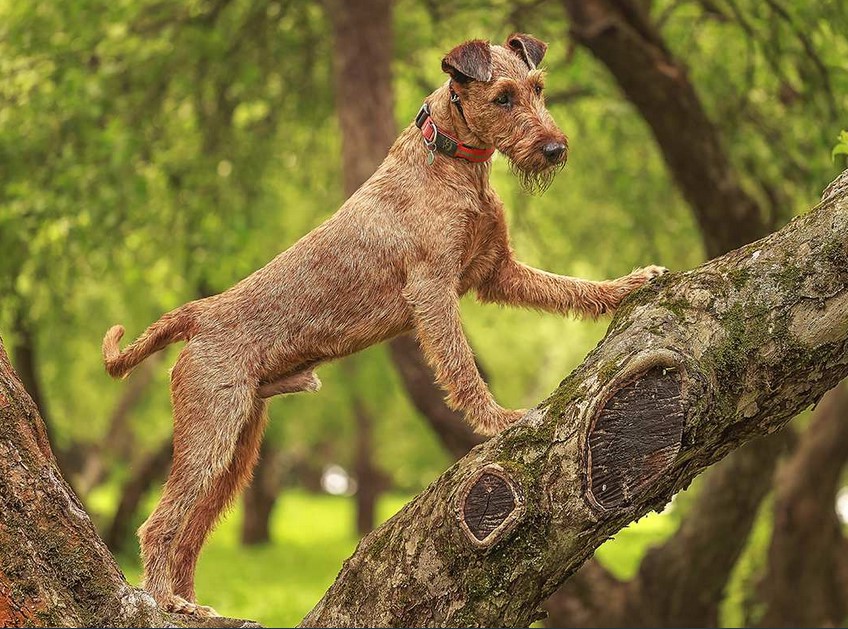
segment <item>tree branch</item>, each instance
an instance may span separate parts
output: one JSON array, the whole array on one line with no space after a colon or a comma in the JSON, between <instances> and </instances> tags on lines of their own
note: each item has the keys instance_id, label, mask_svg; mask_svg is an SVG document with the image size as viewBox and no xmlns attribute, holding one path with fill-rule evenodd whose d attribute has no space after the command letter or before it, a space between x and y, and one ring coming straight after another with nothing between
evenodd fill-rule
<instances>
[{"instance_id":1,"label":"tree branch","mask_svg":"<svg viewBox=\"0 0 848 629\"><path fill-rule=\"evenodd\" d=\"M303 622L302 626L526 626L538 617L537 606L564 581L612 534L649 511L663 506L697 474L755 436L774 432L848 374L848 199L843 191L779 232L690 271L666 276L634 294L620 309L603 341L555 392L520 423L472 451L393 518L364 539L323 598Z\"/></svg>"}]
</instances>

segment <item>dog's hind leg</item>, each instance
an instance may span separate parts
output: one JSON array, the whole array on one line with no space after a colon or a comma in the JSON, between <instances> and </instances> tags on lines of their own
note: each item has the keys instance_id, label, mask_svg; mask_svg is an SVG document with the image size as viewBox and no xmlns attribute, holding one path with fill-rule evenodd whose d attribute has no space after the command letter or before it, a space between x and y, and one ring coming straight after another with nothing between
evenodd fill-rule
<instances>
[{"instance_id":1,"label":"dog's hind leg","mask_svg":"<svg viewBox=\"0 0 848 629\"><path fill-rule=\"evenodd\" d=\"M312 370L297 373L260 386L250 416L239 435L234 455L226 471L215 478L209 491L194 506L187 516L182 528L175 539L169 561L169 571L173 592L177 596L191 604L196 604L194 580L197 561L204 542L219 517L248 483L257 462L261 441L267 422L266 403L264 399L276 395L306 391L317 391L322 384ZM204 606L196 606L202 611L212 610Z\"/></svg>"},{"instance_id":2,"label":"dog's hind leg","mask_svg":"<svg viewBox=\"0 0 848 629\"><path fill-rule=\"evenodd\" d=\"M170 576L174 594L192 603L196 602L194 583L196 565L202 546L221 513L226 510L241 490L248 484L257 461L262 438L267 422L266 403L262 400L256 399L249 419L239 435L234 455L227 469L214 480L211 488L194 506L187 516L182 528L177 535L169 560Z\"/></svg>"},{"instance_id":3,"label":"dog's hind leg","mask_svg":"<svg viewBox=\"0 0 848 629\"><path fill-rule=\"evenodd\" d=\"M164 610L210 616L213 610L195 605L174 594L170 575L170 559L177 536L195 506L214 490L219 477L226 473L235 457L241 435L255 415L258 402L254 388L235 370L236 366L213 361L208 354L200 358L191 355L191 348L186 348L172 373L172 399L174 411L174 460L161 500L152 514L139 530L139 534L144 570L144 586Z\"/></svg>"}]
</instances>

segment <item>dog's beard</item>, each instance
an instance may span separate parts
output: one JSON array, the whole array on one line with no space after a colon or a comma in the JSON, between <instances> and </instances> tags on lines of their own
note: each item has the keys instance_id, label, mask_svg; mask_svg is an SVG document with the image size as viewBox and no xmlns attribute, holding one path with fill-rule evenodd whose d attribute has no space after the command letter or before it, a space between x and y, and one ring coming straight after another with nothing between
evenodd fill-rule
<instances>
[{"instance_id":1,"label":"dog's beard","mask_svg":"<svg viewBox=\"0 0 848 629\"><path fill-rule=\"evenodd\" d=\"M553 181L557 173L561 171L565 165L565 161L559 164L552 165L540 170L525 169L514 161L510 159L510 169L518 179L523 190L532 195L540 195L546 191Z\"/></svg>"}]
</instances>

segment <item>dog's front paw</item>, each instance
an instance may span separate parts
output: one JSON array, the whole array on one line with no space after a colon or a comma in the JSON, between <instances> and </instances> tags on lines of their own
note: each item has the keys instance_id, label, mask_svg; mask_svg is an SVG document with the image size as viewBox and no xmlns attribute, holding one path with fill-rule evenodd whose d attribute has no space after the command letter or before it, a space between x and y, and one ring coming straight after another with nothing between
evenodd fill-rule
<instances>
[{"instance_id":1,"label":"dog's front paw","mask_svg":"<svg viewBox=\"0 0 848 629\"><path fill-rule=\"evenodd\" d=\"M668 272L668 269L664 267L655 265L652 265L634 270L630 275L638 279L641 279L643 284Z\"/></svg>"},{"instance_id":2,"label":"dog's front paw","mask_svg":"<svg viewBox=\"0 0 848 629\"><path fill-rule=\"evenodd\" d=\"M653 265L642 268L638 268L626 276L619 280L620 284L621 294L619 298L619 302L631 292L643 286L652 280L664 274L669 270L664 267Z\"/></svg>"},{"instance_id":3,"label":"dog's front paw","mask_svg":"<svg viewBox=\"0 0 848 629\"><path fill-rule=\"evenodd\" d=\"M664 267L654 265L642 268L638 268L629 274L611 282L600 303L600 307L598 311L595 315L602 314L612 314L629 294L654 279L664 274L669 271Z\"/></svg>"},{"instance_id":4,"label":"dog's front paw","mask_svg":"<svg viewBox=\"0 0 848 629\"><path fill-rule=\"evenodd\" d=\"M506 409L499 409L498 411L475 427L476 432L485 436L495 436L522 418L528 411L525 409L514 410Z\"/></svg>"}]
</instances>

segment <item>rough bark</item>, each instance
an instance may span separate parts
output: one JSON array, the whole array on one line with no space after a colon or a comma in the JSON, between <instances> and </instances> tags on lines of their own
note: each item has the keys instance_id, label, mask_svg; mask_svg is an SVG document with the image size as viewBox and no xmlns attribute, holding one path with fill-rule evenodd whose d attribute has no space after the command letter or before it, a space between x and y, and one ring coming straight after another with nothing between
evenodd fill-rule
<instances>
[{"instance_id":1,"label":"rough bark","mask_svg":"<svg viewBox=\"0 0 848 629\"><path fill-rule=\"evenodd\" d=\"M13 323L14 341L12 352L16 371L44 420L44 424L48 437L52 437L54 430L50 422L38 368L38 362L35 333L25 310L25 305L21 303L15 311ZM73 447L69 449L56 448L54 454L60 469L72 483L82 463L79 454L80 448Z\"/></svg>"},{"instance_id":2,"label":"rough bark","mask_svg":"<svg viewBox=\"0 0 848 629\"><path fill-rule=\"evenodd\" d=\"M148 627L201 626L245 627L258 625L241 620L217 619L213 623L162 613L148 594L127 584L121 572L79 501L61 475L50 447L45 428L36 406L13 369L0 341L0 626L125 626Z\"/></svg>"},{"instance_id":3,"label":"rough bark","mask_svg":"<svg viewBox=\"0 0 848 629\"><path fill-rule=\"evenodd\" d=\"M549 626L603 627L618 626L644 627L717 626L719 606L728 577L745 547L751 522L761 502L770 489L772 474L780 452L785 449L786 437L784 431L751 441L735 453L743 456L729 456L715 465L706 478L697 499L674 535L664 543L648 551L641 563L637 574L631 581L618 581L595 560L588 561L546 604ZM740 485L732 491L727 490L735 484Z\"/></svg>"},{"instance_id":4,"label":"rough bark","mask_svg":"<svg viewBox=\"0 0 848 629\"><path fill-rule=\"evenodd\" d=\"M848 545L834 507L834 497L839 487L848 456L848 390L844 384L825 395L818 407L794 454L781 466L775 485L773 532L769 549L767 569L759 586L758 606L762 611L755 625L763 627L790 627L841 626L848 615Z\"/></svg>"},{"instance_id":5,"label":"rough bark","mask_svg":"<svg viewBox=\"0 0 848 629\"><path fill-rule=\"evenodd\" d=\"M525 626L538 617L537 606L569 577L609 536L652 509L661 508L696 475L753 437L774 432L848 374L848 201L844 191L779 232L690 271L667 275L631 296L619 310L603 341L554 393L521 422L464 457L392 519L364 539L323 598L301 624L308 626L466 625L471 626ZM472 517L490 497L493 508Z\"/></svg>"}]
</instances>

